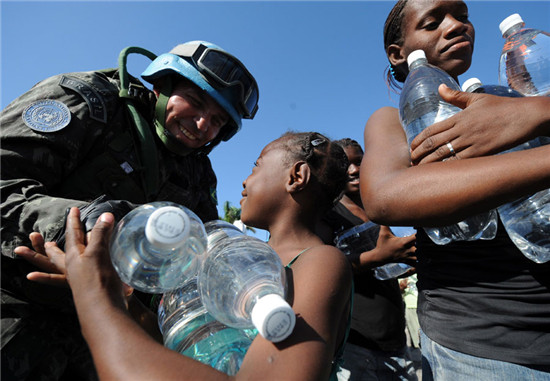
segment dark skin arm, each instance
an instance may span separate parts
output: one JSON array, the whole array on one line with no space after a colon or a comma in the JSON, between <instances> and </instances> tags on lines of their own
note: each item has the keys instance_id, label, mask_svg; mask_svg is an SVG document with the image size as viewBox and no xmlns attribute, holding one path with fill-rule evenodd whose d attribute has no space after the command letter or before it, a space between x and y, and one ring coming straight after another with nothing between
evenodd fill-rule
<instances>
[{"instance_id":1,"label":"dark skin arm","mask_svg":"<svg viewBox=\"0 0 550 381\"><path fill-rule=\"evenodd\" d=\"M91 350L99 376L103 379L161 380L220 380L232 378L205 365L170 350L155 341L131 318L127 310L122 290L122 283L111 264L108 251L108 242L113 229L114 217L108 213L101 216L93 230L88 245L80 228L78 208L72 208L67 221L66 267L67 280L71 287L83 334ZM249 349L240 370L234 379L315 380L327 378L330 371L330 364L341 336L343 319L349 306L350 271L343 254L334 247L323 245L311 249L293 265L294 295L292 306L297 316L297 323L293 333L285 340L275 345L258 335ZM56 246L47 246L46 251L61 251Z\"/></svg>"},{"instance_id":2,"label":"dark skin arm","mask_svg":"<svg viewBox=\"0 0 550 381\"><path fill-rule=\"evenodd\" d=\"M380 224L418 226L440 226L455 223L475 214L489 210L505 203L550 187L550 145L519 152L507 153L499 155L431 163L415 166L410 165L411 160L405 135L399 121L397 108L386 107L376 111L367 122L365 129L365 153L361 167L361 195L367 214L371 220Z\"/></svg>"},{"instance_id":3,"label":"dark skin arm","mask_svg":"<svg viewBox=\"0 0 550 381\"><path fill-rule=\"evenodd\" d=\"M45 242L43 237L40 233L34 232L29 236L33 249L23 246L15 248L14 252L19 256L43 271L28 273L27 279L33 281L58 287L69 287L67 280L66 271L65 254L58 248L56 242ZM133 288L123 283L122 290L127 309L134 320L158 342L162 344L163 340L162 335L159 330L157 316L141 302L138 298L133 295ZM89 233L87 239L89 239Z\"/></svg>"}]
</instances>

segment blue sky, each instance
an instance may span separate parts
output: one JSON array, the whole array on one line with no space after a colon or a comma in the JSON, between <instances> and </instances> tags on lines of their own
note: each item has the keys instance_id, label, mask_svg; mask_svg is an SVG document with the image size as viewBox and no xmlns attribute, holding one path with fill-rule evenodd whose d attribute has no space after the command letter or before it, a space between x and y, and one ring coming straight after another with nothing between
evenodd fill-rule
<instances>
[{"instance_id":1,"label":"blue sky","mask_svg":"<svg viewBox=\"0 0 550 381\"><path fill-rule=\"evenodd\" d=\"M224 200L239 205L242 182L248 175L262 148L288 130L309 131L316 130L335 139L350 137L362 143L363 127L370 114L379 107L398 104L398 96L389 94L382 75L387 64L382 41L383 23L395 1L89 1L2 1L0 5L1 19L1 109L40 80L58 73L99 69L117 66L118 53L127 46L139 46L158 54L166 52L179 43L198 39L214 42L241 59L257 79L260 89L259 111L253 121L243 121L243 129L231 140L218 146L210 155L218 178L218 194L220 215ZM511 13L519 13L529 27L550 31L550 1L486 1L467 1L470 11L470 18L476 28L476 42L472 67L460 80L477 77L487 84L496 84L498 80L498 61L503 42L497 25ZM133 55L129 59L129 73L138 77L148 63L148 59Z\"/></svg>"}]
</instances>

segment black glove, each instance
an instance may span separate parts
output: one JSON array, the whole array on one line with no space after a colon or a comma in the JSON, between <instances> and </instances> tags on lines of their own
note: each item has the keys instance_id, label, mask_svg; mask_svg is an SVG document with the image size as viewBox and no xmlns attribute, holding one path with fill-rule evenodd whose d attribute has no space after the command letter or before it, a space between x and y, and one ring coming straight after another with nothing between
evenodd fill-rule
<instances>
[{"instance_id":1,"label":"black glove","mask_svg":"<svg viewBox=\"0 0 550 381\"><path fill-rule=\"evenodd\" d=\"M134 204L124 200L110 200L107 196L102 195L86 206L80 209L80 218L82 223L83 229L87 232L91 231L100 215L106 212L109 212L113 214L115 218L115 224L119 221L130 211L139 206L138 204ZM65 227L59 231L54 240L60 248L64 249L65 241ZM70 209L67 209L64 226L66 226L66 219Z\"/></svg>"}]
</instances>

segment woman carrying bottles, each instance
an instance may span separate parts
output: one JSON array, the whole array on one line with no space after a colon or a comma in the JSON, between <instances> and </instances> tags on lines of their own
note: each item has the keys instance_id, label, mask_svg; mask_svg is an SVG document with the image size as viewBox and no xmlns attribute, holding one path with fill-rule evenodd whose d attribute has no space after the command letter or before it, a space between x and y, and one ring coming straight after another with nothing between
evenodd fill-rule
<instances>
[{"instance_id":1,"label":"woman carrying bottles","mask_svg":"<svg viewBox=\"0 0 550 381\"><path fill-rule=\"evenodd\" d=\"M325 245L313 231L321 216L339 200L344 189L348 162L343 149L319 133L286 133L282 137L267 145L255 163L251 175L243 182L241 219L245 224L270 231L269 243L287 267L288 299L296 315L296 324L291 336L277 344L257 335L247 352L239 372L232 377L162 346L144 331L131 317L127 310L122 284L109 259L108 245L114 222L112 214L103 214L92 231L88 245L80 228L78 208L73 208L68 216L66 255L53 243L46 244L45 252L54 263L66 264L65 274L72 291L83 335L89 345L100 379L153 380L221 380L225 379L282 380L321 380L334 379L347 334L351 309L351 269L344 255L333 246ZM28 259L36 255L44 261L43 255L21 246L16 251ZM48 282L54 275L45 273L34 273L31 278Z\"/></svg>"},{"instance_id":2,"label":"woman carrying bottles","mask_svg":"<svg viewBox=\"0 0 550 381\"><path fill-rule=\"evenodd\" d=\"M468 94L440 87L440 94L446 101L464 109L452 117L429 127L417 136L409 149L397 109L387 106L374 112L365 126L365 155L361 170L361 194L368 217L375 222L388 225L437 226L449 225L516 199L550 187L550 145L524 151L493 155L536 137L550 134L550 97L504 98L481 94ZM423 379L450 380L497 380L550 379L550 264L537 264L525 258L508 237L500 222L496 238L488 241L452 242L443 246L433 244L421 228L417 232L418 282L419 291L418 312L422 331ZM389 82L404 81L408 72L406 58L413 50L423 49L429 63L444 70L456 80L471 64L475 33L468 17L468 8L463 1L400 0L395 4L386 21L384 29L384 46L390 65Z\"/></svg>"}]
</instances>

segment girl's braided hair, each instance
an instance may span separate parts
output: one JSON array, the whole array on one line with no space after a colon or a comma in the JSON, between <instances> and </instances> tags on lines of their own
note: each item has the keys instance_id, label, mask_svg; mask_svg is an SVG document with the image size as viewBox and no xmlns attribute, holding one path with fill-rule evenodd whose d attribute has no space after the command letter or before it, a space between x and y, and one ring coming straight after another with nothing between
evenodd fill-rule
<instances>
[{"instance_id":1,"label":"girl's braided hair","mask_svg":"<svg viewBox=\"0 0 550 381\"><path fill-rule=\"evenodd\" d=\"M409 0L398 0L390 12L386 20L384 27L384 48L387 55L387 49L392 44L396 44L401 45L403 42L403 34L402 25L405 14L404 9L408 1ZM399 82L403 83L406 78L406 74L401 72L390 63L385 71L386 81L389 87L395 90L400 90L401 86L397 83Z\"/></svg>"},{"instance_id":2,"label":"girl's braided hair","mask_svg":"<svg viewBox=\"0 0 550 381\"><path fill-rule=\"evenodd\" d=\"M311 170L312 175L320 187L318 195L322 204L318 205L325 210L332 208L339 201L343 194L347 180L347 170L349 163L343 148L322 134L314 132L287 132L281 136L279 141L286 154L287 165L291 165L297 161L302 160L308 164Z\"/></svg>"}]
</instances>

